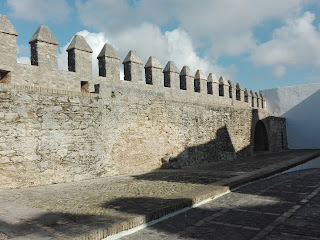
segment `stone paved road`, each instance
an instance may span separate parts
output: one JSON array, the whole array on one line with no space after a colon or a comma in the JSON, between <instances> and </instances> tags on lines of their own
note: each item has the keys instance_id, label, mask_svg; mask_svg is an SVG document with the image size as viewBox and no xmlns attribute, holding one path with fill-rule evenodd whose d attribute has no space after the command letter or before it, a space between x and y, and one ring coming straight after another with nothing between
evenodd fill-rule
<instances>
[{"instance_id":1,"label":"stone paved road","mask_svg":"<svg viewBox=\"0 0 320 240\"><path fill-rule=\"evenodd\" d=\"M0 191L0 240L7 239L42 239L102 239L106 237L145 223L201 201L210 198L228 190L230 186L236 186L270 174L297 163L302 162L320 155L320 151L312 150L292 150L279 153L259 154L249 158L226 161L176 170L160 170L149 173L133 176L119 176L45 186ZM244 229L250 233L254 230Z\"/></svg>"},{"instance_id":2,"label":"stone paved road","mask_svg":"<svg viewBox=\"0 0 320 240\"><path fill-rule=\"evenodd\" d=\"M163 240L167 239L202 240L208 239L213 240L244 240L248 239L257 240L320 240L320 169L311 169L284 174L248 185L198 207L175 216L167 220L154 225L127 236L120 238L122 240Z\"/></svg>"}]
</instances>

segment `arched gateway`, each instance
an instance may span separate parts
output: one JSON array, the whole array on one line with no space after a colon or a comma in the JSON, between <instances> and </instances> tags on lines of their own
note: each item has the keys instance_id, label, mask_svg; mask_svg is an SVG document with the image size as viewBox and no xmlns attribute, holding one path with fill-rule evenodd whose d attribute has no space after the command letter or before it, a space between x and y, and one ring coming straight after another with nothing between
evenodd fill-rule
<instances>
[{"instance_id":1,"label":"arched gateway","mask_svg":"<svg viewBox=\"0 0 320 240\"><path fill-rule=\"evenodd\" d=\"M260 119L255 126L254 137L254 151L268 151L269 149L268 137L265 125L264 124Z\"/></svg>"}]
</instances>

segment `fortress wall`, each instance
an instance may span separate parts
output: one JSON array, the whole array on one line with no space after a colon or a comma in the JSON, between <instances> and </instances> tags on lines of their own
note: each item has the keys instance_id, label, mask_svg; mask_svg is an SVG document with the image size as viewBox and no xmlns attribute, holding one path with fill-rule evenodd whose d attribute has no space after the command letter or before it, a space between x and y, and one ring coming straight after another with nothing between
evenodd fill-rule
<instances>
[{"instance_id":1,"label":"fortress wall","mask_svg":"<svg viewBox=\"0 0 320 240\"><path fill-rule=\"evenodd\" d=\"M14 87L6 85L1 85L0 96L0 122L1 126L0 143L0 189L41 185L122 174L129 174L149 171L161 167L161 159L169 155L177 159L176 166L183 166L229 159L250 155L252 151L252 123L258 119L265 119L268 128L268 113L263 110L254 112L250 109L246 108L207 104L192 103L181 101L175 101L167 102L164 94L157 94L145 92L142 99L140 89L117 88L113 90L114 94L102 99L98 94L75 93L39 88Z\"/></svg>"},{"instance_id":2,"label":"fortress wall","mask_svg":"<svg viewBox=\"0 0 320 240\"><path fill-rule=\"evenodd\" d=\"M38 87L49 88L79 92L81 91L81 80L77 74L73 72L62 71L58 70L52 70L32 65L17 64L11 74L11 77L9 83L13 85L26 86L31 86ZM90 82L90 76L89 79Z\"/></svg>"},{"instance_id":3,"label":"fortress wall","mask_svg":"<svg viewBox=\"0 0 320 240\"><path fill-rule=\"evenodd\" d=\"M40 26L31 39L31 65L17 64L16 59L16 31L6 16L0 14L0 51L5 56L0 58L0 189L34 186L102 177L123 174L134 174L153 170L162 166L162 160L171 160L171 167L180 167L203 163L244 157L253 154L255 129L258 120L263 120L269 142L269 150L276 151L286 148L286 132L284 119L271 117L265 109L266 103L263 95L243 88L239 82L235 85L223 77L218 78L211 72L207 78L200 69L194 75L186 65L180 72L171 60L163 69L156 57L150 57L144 67L146 72L146 82L142 78L143 64L136 51L130 51L123 62L124 66L125 79L120 81L119 68L120 59L111 44L105 44L99 55L99 77L92 77L91 72L91 49L82 36L75 36L67 49L69 71L57 70L57 49L58 43L48 27Z\"/></svg>"}]
</instances>

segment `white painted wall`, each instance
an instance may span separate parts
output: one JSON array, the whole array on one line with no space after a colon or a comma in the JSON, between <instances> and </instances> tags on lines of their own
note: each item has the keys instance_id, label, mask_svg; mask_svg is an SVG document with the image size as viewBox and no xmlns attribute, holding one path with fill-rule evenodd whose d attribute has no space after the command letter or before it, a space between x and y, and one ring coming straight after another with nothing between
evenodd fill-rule
<instances>
[{"instance_id":1,"label":"white painted wall","mask_svg":"<svg viewBox=\"0 0 320 240\"><path fill-rule=\"evenodd\" d=\"M320 148L320 83L315 83L313 84L309 84L296 86L284 87L264 90L260 91L265 95L267 102L267 109L272 115L287 118L287 128L289 148L294 149L316 148Z\"/></svg>"}]
</instances>

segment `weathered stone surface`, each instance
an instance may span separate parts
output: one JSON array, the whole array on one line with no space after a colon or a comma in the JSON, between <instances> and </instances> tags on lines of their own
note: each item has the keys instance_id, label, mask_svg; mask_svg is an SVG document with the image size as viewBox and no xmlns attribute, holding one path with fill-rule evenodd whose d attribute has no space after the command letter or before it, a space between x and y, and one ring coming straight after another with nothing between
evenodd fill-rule
<instances>
[{"instance_id":1,"label":"weathered stone surface","mask_svg":"<svg viewBox=\"0 0 320 240\"><path fill-rule=\"evenodd\" d=\"M195 91L194 86L194 76L189 67L184 65L179 75L180 77L180 89L187 90L187 92L193 92Z\"/></svg>"},{"instance_id":2,"label":"weathered stone surface","mask_svg":"<svg viewBox=\"0 0 320 240\"><path fill-rule=\"evenodd\" d=\"M266 99L264 95L260 92L261 104L262 104L261 108L265 109L266 107Z\"/></svg>"},{"instance_id":3,"label":"weathered stone surface","mask_svg":"<svg viewBox=\"0 0 320 240\"><path fill-rule=\"evenodd\" d=\"M11 23L7 16L0 14L0 55L1 53L0 62L0 70L5 71L11 71L15 68L17 60L17 55L16 36L18 35L15 29ZM8 75L0 72L0 78L1 82L5 82L7 83L11 81L10 76Z\"/></svg>"},{"instance_id":4,"label":"weathered stone surface","mask_svg":"<svg viewBox=\"0 0 320 240\"><path fill-rule=\"evenodd\" d=\"M99 62L99 76L102 76L107 78L107 80L115 81L120 80L120 65L119 67L120 62L120 58L118 54L114 48L111 44L106 43L99 54L97 58Z\"/></svg>"},{"instance_id":5,"label":"weathered stone surface","mask_svg":"<svg viewBox=\"0 0 320 240\"><path fill-rule=\"evenodd\" d=\"M31 40L31 59L32 65L16 64L16 36L1 32L1 57L0 110L0 170L2 188L12 188L81 180L121 174L127 174L150 171L159 168L164 156L175 156L169 163L177 168L196 164L237 158L250 155L253 150L254 129L257 123L264 124L268 134L270 151L276 151L286 147L285 119L279 118L272 118L266 110L254 109L246 103L234 101L228 97L219 97L213 94L199 94L194 92L194 76L188 67L184 66L180 74L180 83L178 79L178 74L173 63L168 63L170 86L163 87L162 70L154 57L146 65L151 72L152 84L156 78L157 87L144 84L142 77L142 62L136 52L130 51L124 61L125 81L119 81L119 60L111 48L106 45L99 60L99 68L106 71L98 77L91 76L91 50L84 46L83 37L76 37L70 47L69 64L73 64L75 72L57 70L57 42L48 27L41 26ZM200 81L206 82L204 75L199 70L197 76ZM221 78L224 91L228 92L226 79Z\"/></svg>"},{"instance_id":6,"label":"weathered stone surface","mask_svg":"<svg viewBox=\"0 0 320 240\"><path fill-rule=\"evenodd\" d=\"M257 100L255 92L252 90L250 90L250 94L252 98L252 102L250 103L252 103L252 107L255 108L257 107Z\"/></svg>"},{"instance_id":7,"label":"weathered stone surface","mask_svg":"<svg viewBox=\"0 0 320 240\"><path fill-rule=\"evenodd\" d=\"M195 89L196 92L200 92L204 94L207 94L207 79L205 75L202 70L198 69L200 70L196 70L198 71L196 72L194 81Z\"/></svg>"},{"instance_id":8,"label":"weathered stone surface","mask_svg":"<svg viewBox=\"0 0 320 240\"><path fill-rule=\"evenodd\" d=\"M215 74L213 73L211 73L207 76L209 77L207 78L209 82L218 83L219 82Z\"/></svg>"},{"instance_id":9,"label":"weathered stone surface","mask_svg":"<svg viewBox=\"0 0 320 240\"><path fill-rule=\"evenodd\" d=\"M228 83L230 87L234 88L235 86L232 80L228 80Z\"/></svg>"},{"instance_id":10,"label":"weathered stone surface","mask_svg":"<svg viewBox=\"0 0 320 240\"><path fill-rule=\"evenodd\" d=\"M230 98L229 93L229 84L227 80L224 76L221 76L219 80L219 96L221 96L225 98Z\"/></svg>"},{"instance_id":11,"label":"weathered stone surface","mask_svg":"<svg viewBox=\"0 0 320 240\"><path fill-rule=\"evenodd\" d=\"M195 79L203 79L207 80L207 79L204 73L200 68L199 71L198 69L195 75Z\"/></svg>"},{"instance_id":12,"label":"weathered stone surface","mask_svg":"<svg viewBox=\"0 0 320 240\"><path fill-rule=\"evenodd\" d=\"M163 70L163 73L169 72L178 73L179 75L179 71L176 65L173 61L168 61L168 62Z\"/></svg>"},{"instance_id":13,"label":"weathered stone surface","mask_svg":"<svg viewBox=\"0 0 320 240\"><path fill-rule=\"evenodd\" d=\"M59 44L49 28L46 26L41 25L43 26L40 26L32 37L29 42L31 47L31 64L34 65L39 66L42 68L51 69L49 70L54 69L54 70L58 69L58 52L57 45Z\"/></svg>"},{"instance_id":14,"label":"weathered stone surface","mask_svg":"<svg viewBox=\"0 0 320 240\"><path fill-rule=\"evenodd\" d=\"M269 140L276 144L270 146L270 150L278 150L281 133L285 133L284 122L279 122L278 118L270 118L265 111L253 113L251 108L221 106L212 104L212 99L208 97L206 103L200 94L194 93L182 101L181 100L170 101L168 96L145 91L142 95L141 89L133 89L126 86L121 87L109 86L114 93L102 98L98 95L79 95L69 92L38 91L34 88L1 88L0 95L2 101L0 112L4 113L2 119L0 114L1 134L0 142L4 144L0 152L0 157L6 157L1 164L2 187L10 188L94 178L115 175L150 171L160 167L162 158L168 154L176 155L175 160L177 166L183 166L229 159L242 156L250 155L253 136L251 130L259 119L264 119L269 136L275 136ZM199 96L199 101L190 102L192 95ZM10 105L10 112L6 109ZM19 171L23 167L24 172Z\"/></svg>"},{"instance_id":15,"label":"weathered stone surface","mask_svg":"<svg viewBox=\"0 0 320 240\"><path fill-rule=\"evenodd\" d=\"M244 89L240 83L238 83L237 82L236 87L238 90L242 90L243 92Z\"/></svg>"},{"instance_id":16,"label":"weathered stone surface","mask_svg":"<svg viewBox=\"0 0 320 240\"><path fill-rule=\"evenodd\" d=\"M233 99L234 101L236 98L236 89L234 83L230 80L228 80L229 88L229 97Z\"/></svg>"},{"instance_id":17,"label":"weathered stone surface","mask_svg":"<svg viewBox=\"0 0 320 240\"><path fill-rule=\"evenodd\" d=\"M176 65L173 61L168 61L168 62L163 70L164 78L164 85L165 87L169 87L176 90L180 89L180 82L179 75L179 71Z\"/></svg>"},{"instance_id":18,"label":"weathered stone surface","mask_svg":"<svg viewBox=\"0 0 320 240\"><path fill-rule=\"evenodd\" d=\"M212 94L215 98L216 97L220 96L219 95L219 82L217 78L214 73L210 73L208 76L208 90L209 88L210 89L210 85L212 90ZM211 93L209 93L210 90L209 89L208 91L209 94L211 94Z\"/></svg>"},{"instance_id":19,"label":"weathered stone surface","mask_svg":"<svg viewBox=\"0 0 320 240\"><path fill-rule=\"evenodd\" d=\"M240 83L237 83L236 86L236 99L239 101L243 102L245 101L244 96L244 89Z\"/></svg>"},{"instance_id":20,"label":"weathered stone surface","mask_svg":"<svg viewBox=\"0 0 320 240\"><path fill-rule=\"evenodd\" d=\"M227 80L224 76L221 76L219 79L219 84L226 85L224 86L229 86L229 84Z\"/></svg>"},{"instance_id":21,"label":"weathered stone surface","mask_svg":"<svg viewBox=\"0 0 320 240\"><path fill-rule=\"evenodd\" d=\"M71 42L66 50L68 53L68 70L74 72L85 75L91 75L92 73L92 50L90 46L88 44L83 36L79 35L75 35L72 40Z\"/></svg>"},{"instance_id":22,"label":"weathered stone surface","mask_svg":"<svg viewBox=\"0 0 320 240\"><path fill-rule=\"evenodd\" d=\"M6 33L0 32L0 50L1 54L0 63L0 69L4 71L12 71L15 67L17 63L17 54L16 37L15 35L11 35ZM3 78L1 75L1 82L3 82ZM5 82L9 82L12 80L7 80L9 81L5 81Z\"/></svg>"},{"instance_id":23,"label":"weathered stone surface","mask_svg":"<svg viewBox=\"0 0 320 240\"><path fill-rule=\"evenodd\" d=\"M93 52L91 48L83 36L79 35L75 35L66 50L67 52L74 49L91 53Z\"/></svg>"},{"instance_id":24,"label":"weathered stone surface","mask_svg":"<svg viewBox=\"0 0 320 240\"><path fill-rule=\"evenodd\" d=\"M143 83L142 74L142 67L143 63L139 56L138 55L136 51L130 50L123 62L124 66L124 80L130 81L136 83Z\"/></svg>"},{"instance_id":25,"label":"weathered stone surface","mask_svg":"<svg viewBox=\"0 0 320 240\"><path fill-rule=\"evenodd\" d=\"M0 32L5 33L12 35L18 36L18 34L15 29L8 17L5 15L0 14Z\"/></svg>"},{"instance_id":26,"label":"weathered stone surface","mask_svg":"<svg viewBox=\"0 0 320 240\"><path fill-rule=\"evenodd\" d=\"M180 76L192 76L193 78L193 74L188 66L183 66L183 67L180 73Z\"/></svg>"},{"instance_id":27,"label":"weathered stone surface","mask_svg":"<svg viewBox=\"0 0 320 240\"><path fill-rule=\"evenodd\" d=\"M40 42L50 43L49 44L59 45L59 44L55 37L52 33L50 29L47 26L41 25L36 31L30 40L29 43L41 41Z\"/></svg>"},{"instance_id":28,"label":"weathered stone surface","mask_svg":"<svg viewBox=\"0 0 320 240\"><path fill-rule=\"evenodd\" d=\"M245 87L244 92L245 102L247 102L249 107L252 107L252 96L250 91L246 88Z\"/></svg>"},{"instance_id":29,"label":"weathered stone surface","mask_svg":"<svg viewBox=\"0 0 320 240\"><path fill-rule=\"evenodd\" d=\"M260 95L256 92L254 92L254 95L256 99L256 103L255 103L257 108L261 108L260 97Z\"/></svg>"},{"instance_id":30,"label":"weathered stone surface","mask_svg":"<svg viewBox=\"0 0 320 240\"><path fill-rule=\"evenodd\" d=\"M144 68L145 68L145 72L146 84L150 84L155 86L158 87L163 87L164 85L162 73L162 67L157 58L153 56L150 56L148 60Z\"/></svg>"},{"instance_id":31,"label":"weathered stone surface","mask_svg":"<svg viewBox=\"0 0 320 240\"><path fill-rule=\"evenodd\" d=\"M157 68L162 70L162 67L160 63L156 57L152 56L150 57L149 58L145 66L145 68Z\"/></svg>"},{"instance_id":32,"label":"weathered stone surface","mask_svg":"<svg viewBox=\"0 0 320 240\"><path fill-rule=\"evenodd\" d=\"M106 43L103 47L98 56L97 57L98 59L101 58L105 57L112 58L120 60L120 58L118 54L113 46L114 45L112 45L108 43Z\"/></svg>"},{"instance_id":33,"label":"weathered stone surface","mask_svg":"<svg viewBox=\"0 0 320 240\"><path fill-rule=\"evenodd\" d=\"M136 51L130 50L123 62L123 64L130 62L132 62L143 65L143 63Z\"/></svg>"}]
</instances>

